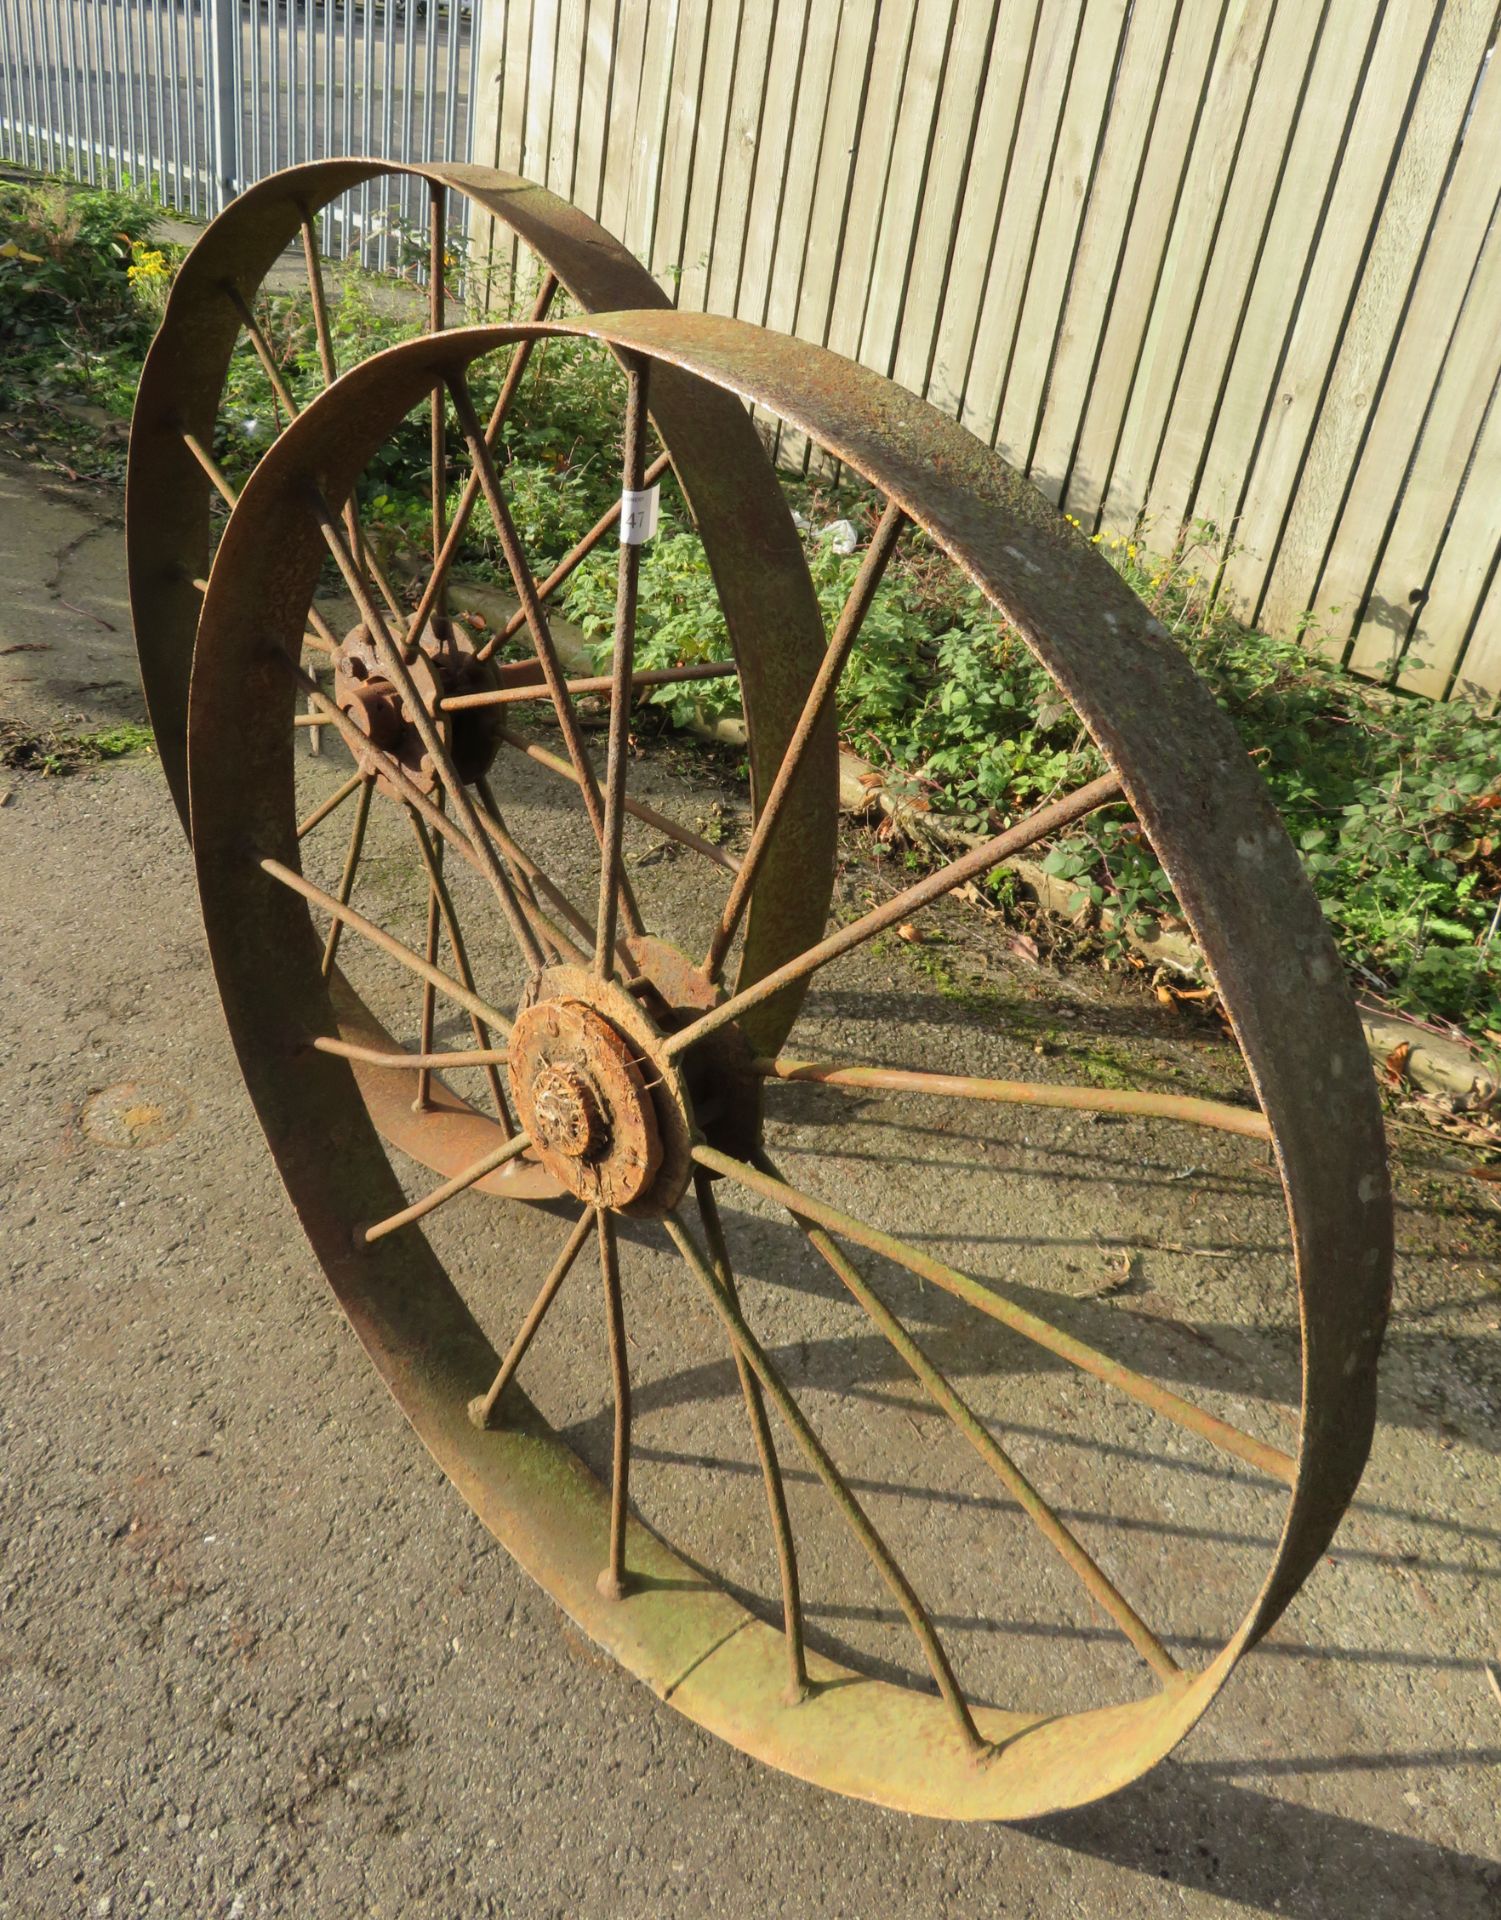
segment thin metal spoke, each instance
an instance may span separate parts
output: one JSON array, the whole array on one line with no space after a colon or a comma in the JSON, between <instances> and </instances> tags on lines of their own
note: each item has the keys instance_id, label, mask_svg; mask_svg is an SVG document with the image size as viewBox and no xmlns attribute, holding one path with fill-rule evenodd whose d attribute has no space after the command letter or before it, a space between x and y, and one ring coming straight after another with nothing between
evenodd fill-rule
<instances>
[{"instance_id":1,"label":"thin metal spoke","mask_svg":"<svg viewBox=\"0 0 1501 1920\"><path fill-rule=\"evenodd\" d=\"M522 848L510 833L488 778L483 776L475 783L481 800L481 816L500 850L510 862L518 889L538 929L539 938L558 958L586 966L593 946L593 928L545 872ZM569 941L542 915L537 893L542 892L581 936L583 947Z\"/></svg>"},{"instance_id":2,"label":"thin metal spoke","mask_svg":"<svg viewBox=\"0 0 1501 1920\"><path fill-rule=\"evenodd\" d=\"M751 1069L764 1078L846 1087L890 1090L924 1096L951 1096L992 1103L1005 1103L1178 1120L1264 1141L1272 1139L1269 1123L1260 1111L1186 1095L991 1079L904 1069L778 1058L756 1058Z\"/></svg>"},{"instance_id":3,"label":"thin metal spoke","mask_svg":"<svg viewBox=\"0 0 1501 1920\"><path fill-rule=\"evenodd\" d=\"M347 1042L330 1036L318 1035L310 1042L314 1050L371 1066L408 1070L442 1070L508 1064L509 1051L497 1049L442 1051L418 1054L399 1048L384 1049Z\"/></svg>"},{"instance_id":4,"label":"thin metal spoke","mask_svg":"<svg viewBox=\"0 0 1501 1920\"><path fill-rule=\"evenodd\" d=\"M1096 809L1122 797L1119 779L1112 772L1035 811L985 844L950 863L730 997L667 1040L664 1050L669 1056L679 1054L716 1029L742 1016L746 1011L894 926L962 883L975 878L1038 841L1069 826Z\"/></svg>"},{"instance_id":5,"label":"thin metal spoke","mask_svg":"<svg viewBox=\"0 0 1501 1920\"><path fill-rule=\"evenodd\" d=\"M450 999L508 1035L514 1025L511 1019L439 969L429 967L423 958L354 909L340 903L335 897L276 860L266 857L257 863L264 872L336 918L421 977L430 978Z\"/></svg>"},{"instance_id":6,"label":"thin metal spoke","mask_svg":"<svg viewBox=\"0 0 1501 1920\"><path fill-rule=\"evenodd\" d=\"M794 1214L805 1235L936 1404L950 1419L1077 1577L1097 1606L1114 1622L1149 1667L1165 1682L1170 1682L1182 1672L1174 1658L943 1374L826 1232L810 1220ZM782 1178L767 1155L757 1155L757 1165L773 1178Z\"/></svg>"},{"instance_id":7,"label":"thin metal spoke","mask_svg":"<svg viewBox=\"0 0 1501 1920\"><path fill-rule=\"evenodd\" d=\"M224 287L279 402L288 415L289 421L297 418L300 410L287 387L260 325L235 284L226 280Z\"/></svg>"},{"instance_id":8,"label":"thin metal spoke","mask_svg":"<svg viewBox=\"0 0 1501 1920\"><path fill-rule=\"evenodd\" d=\"M612 652L612 674L594 971L601 979L612 979L618 902L623 878L621 865L630 716L641 549L640 541L622 538L620 542ZM642 491L648 402L649 364L633 355L627 361L627 396L621 488L622 497Z\"/></svg>"},{"instance_id":9,"label":"thin metal spoke","mask_svg":"<svg viewBox=\"0 0 1501 1920\"><path fill-rule=\"evenodd\" d=\"M547 578L535 587L538 600L545 603L573 573L618 522L622 511L622 503L618 498L569 552ZM526 608L522 607L477 651L477 660L486 660L502 645L517 634L527 622ZM653 486L671 467L671 455L664 451L647 468L642 485ZM493 447L495 437L487 431L487 437Z\"/></svg>"},{"instance_id":10,"label":"thin metal spoke","mask_svg":"<svg viewBox=\"0 0 1501 1920\"><path fill-rule=\"evenodd\" d=\"M442 841L431 841L416 810L408 808L408 815L419 849L429 884L429 924L431 945L436 946L435 918L441 916L459 977L466 990L474 992L475 982L458 918L442 867ZM510 1136L514 1125L495 1063L485 1063L484 1072L503 1135ZM433 982L424 983L422 1051L431 1051ZM479 1052L488 1054L491 1044L489 1029L482 1018L470 1012L471 1028ZM420 1111L430 1105L428 1072L419 1071L417 1105ZM428 952L429 963L436 961L436 952Z\"/></svg>"},{"instance_id":11,"label":"thin metal spoke","mask_svg":"<svg viewBox=\"0 0 1501 1920\"><path fill-rule=\"evenodd\" d=\"M412 633L420 632L444 596L447 577L460 546L481 491L478 473L471 469L454 510L453 518L436 556L433 571L423 591L411 628ZM536 342L528 338L518 343L485 431L486 446L493 448ZM530 318L539 325L546 315L559 284L555 275L550 273L545 277ZM477 659L487 659L495 644L493 640L477 652Z\"/></svg>"},{"instance_id":12,"label":"thin metal spoke","mask_svg":"<svg viewBox=\"0 0 1501 1920\"><path fill-rule=\"evenodd\" d=\"M334 352L312 212L304 207L301 231L305 267L313 313L315 332L325 387L331 387L338 378L338 368Z\"/></svg>"},{"instance_id":13,"label":"thin metal spoke","mask_svg":"<svg viewBox=\"0 0 1501 1920\"><path fill-rule=\"evenodd\" d=\"M298 716L294 724L304 719L333 726L358 763L378 775L404 805L416 811L431 831L442 837L477 873L486 871L466 835L410 778L398 761L373 745L299 666L279 654L289 673L305 691L315 711L307 716ZM479 816L502 852L538 881L559 906L559 910L575 920L592 951L593 931L527 857L497 830L485 815ZM578 964L587 964L588 953L570 941L533 902L528 902L527 911L539 940L544 940Z\"/></svg>"},{"instance_id":14,"label":"thin metal spoke","mask_svg":"<svg viewBox=\"0 0 1501 1920\"><path fill-rule=\"evenodd\" d=\"M348 908L363 847L374 787L374 778L366 776L361 791L349 841L337 899L341 908ZM327 935L321 966L324 979L329 978L334 966L343 925L342 918L335 917Z\"/></svg>"},{"instance_id":15,"label":"thin metal spoke","mask_svg":"<svg viewBox=\"0 0 1501 1920\"><path fill-rule=\"evenodd\" d=\"M608 1341L614 1411L609 1559L598 1580L599 1591L608 1599L622 1599L628 1590L625 1560L625 1537L627 1520L631 1437L630 1383L619 1272L615 1216L606 1208L595 1208Z\"/></svg>"},{"instance_id":16,"label":"thin metal spoke","mask_svg":"<svg viewBox=\"0 0 1501 1920\"><path fill-rule=\"evenodd\" d=\"M325 389L337 381L338 373L312 214L304 207L302 226L303 252ZM359 522L357 505L352 493L345 507L345 522L351 547L375 583L394 618L403 619L400 602L364 541Z\"/></svg>"},{"instance_id":17,"label":"thin metal spoke","mask_svg":"<svg viewBox=\"0 0 1501 1920\"><path fill-rule=\"evenodd\" d=\"M507 876L483 828L471 798L452 761L436 720L427 710L386 623L374 601L325 499L313 488L310 502L368 629L385 672L397 690L476 853L527 963L534 968L542 964L541 950Z\"/></svg>"},{"instance_id":18,"label":"thin metal spoke","mask_svg":"<svg viewBox=\"0 0 1501 1920\"><path fill-rule=\"evenodd\" d=\"M805 1697L809 1689L804 1643L800 1588L794 1540L780 1468L759 1382L740 1346L730 1342L763 1477L777 1559L782 1597L784 1632L789 1668L788 1699L793 1704ZM739 1295L711 1179L701 1168L694 1169L695 1194L715 1275L730 1304L739 1311Z\"/></svg>"},{"instance_id":19,"label":"thin metal spoke","mask_svg":"<svg viewBox=\"0 0 1501 1920\"><path fill-rule=\"evenodd\" d=\"M520 1155L531 1143L529 1134L517 1132L500 1146L409 1206L382 1220L356 1229L353 1237L357 1247L367 1246L424 1217Z\"/></svg>"},{"instance_id":20,"label":"thin metal spoke","mask_svg":"<svg viewBox=\"0 0 1501 1920\"><path fill-rule=\"evenodd\" d=\"M662 1223L690 1270L707 1295L737 1350L742 1352L768 1396L791 1429L803 1453L896 1600L924 1654L925 1660L964 1740L977 1752L984 1746L931 1619L899 1565L876 1530L733 1301L728 1296L679 1218L670 1213Z\"/></svg>"},{"instance_id":21,"label":"thin metal spoke","mask_svg":"<svg viewBox=\"0 0 1501 1920\"><path fill-rule=\"evenodd\" d=\"M544 700L551 696L545 682L504 686L493 690L449 696L440 701L440 710L447 712ZM670 684L734 677L739 672L735 661L715 661L664 669L644 670L633 675L633 691ZM572 679L565 682L566 691L573 697L609 692L613 684L614 675L599 675Z\"/></svg>"},{"instance_id":22,"label":"thin metal spoke","mask_svg":"<svg viewBox=\"0 0 1501 1920\"><path fill-rule=\"evenodd\" d=\"M733 856L648 806L626 797L625 811L674 840L690 848L733 874L738 871L739 863ZM504 744L518 751L559 776L577 784L578 776L567 762L538 744L502 730L500 736Z\"/></svg>"},{"instance_id":23,"label":"thin metal spoke","mask_svg":"<svg viewBox=\"0 0 1501 1920\"><path fill-rule=\"evenodd\" d=\"M444 546L447 466L445 437L446 395L441 380L431 390L430 455L432 549L435 570ZM429 274L429 333L438 334L445 326L446 188L436 181L430 184ZM440 615L446 612L446 596L441 576L434 610Z\"/></svg>"},{"instance_id":24,"label":"thin metal spoke","mask_svg":"<svg viewBox=\"0 0 1501 1920\"><path fill-rule=\"evenodd\" d=\"M594 1227L592 1211L586 1210L572 1228L560 1254L546 1278L487 1392L470 1401L468 1411L473 1424L484 1429L492 1429L500 1424L497 1411L500 1402L584 1244Z\"/></svg>"},{"instance_id":25,"label":"thin metal spoke","mask_svg":"<svg viewBox=\"0 0 1501 1920\"><path fill-rule=\"evenodd\" d=\"M428 965L436 967L441 919L436 874L429 872L424 954ZM424 980L421 987L421 1002L419 1020L419 1054L432 1052L436 993L432 980ZM430 1069L419 1069L414 1109L423 1112L430 1110ZM433 867L440 873L444 842L440 839L431 855ZM415 814L409 812L409 818L426 854L428 850L423 842L421 823ZM479 1044L488 1045L488 1038Z\"/></svg>"},{"instance_id":26,"label":"thin metal spoke","mask_svg":"<svg viewBox=\"0 0 1501 1920\"><path fill-rule=\"evenodd\" d=\"M829 713L838 684L907 518L903 508L889 501L863 559L780 763L703 961L703 970L711 981L718 980L729 948L750 899L752 888L810 741Z\"/></svg>"},{"instance_id":27,"label":"thin metal spoke","mask_svg":"<svg viewBox=\"0 0 1501 1920\"><path fill-rule=\"evenodd\" d=\"M238 494L211 454L194 435L184 431L180 437L232 513L238 503ZM330 652L337 654L340 645L331 627L314 605L310 604L307 613L307 620L314 630L314 635L304 635L305 641L315 638ZM209 582L196 578L191 582L202 594L207 592Z\"/></svg>"},{"instance_id":28,"label":"thin metal spoke","mask_svg":"<svg viewBox=\"0 0 1501 1920\"><path fill-rule=\"evenodd\" d=\"M935 1283L983 1314L1083 1372L1106 1383L1273 1478L1291 1486L1296 1476L1296 1461L1286 1453L1256 1439L1019 1306L981 1282L934 1259L902 1239L886 1233L784 1181L702 1143L692 1149L698 1164L723 1174L797 1217L804 1218Z\"/></svg>"},{"instance_id":29,"label":"thin metal spoke","mask_svg":"<svg viewBox=\"0 0 1501 1920\"><path fill-rule=\"evenodd\" d=\"M297 839L302 840L348 799L360 786L365 777L362 771L356 771L332 794L311 811L297 828Z\"/></svg>"},{"instance_id":30,"label":"thin metal spoke","mask_svg":"<svg viewBox=\"0 0 1501 1920\"><path fill-rule=\"evenodd\" d=\"M448 380L455 408L497 530L505 560L526 613L528 627L550 691L558 721L596 839L604 851L604 810L597 777L587 754L575 709L568 695L556 648L512 519L499 486L497 474L462 374ZM620 911L630 933L641 933L642 923L628 883L623 873L620 878Z\"/></svg>"}]
</instances>

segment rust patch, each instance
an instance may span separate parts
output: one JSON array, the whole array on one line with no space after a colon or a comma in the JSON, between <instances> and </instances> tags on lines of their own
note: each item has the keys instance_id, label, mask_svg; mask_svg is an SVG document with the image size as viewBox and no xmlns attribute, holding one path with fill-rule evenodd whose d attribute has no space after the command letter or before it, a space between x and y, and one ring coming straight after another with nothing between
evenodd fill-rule
<instances>
[{"instance_id":1,"label":"rust patch","mask_svg":"<svg viewBox=\"0 0 1501 1920\"><path fill-rule=\"evenodd\" d=\"M96 1145L123 1150L148 1150L164 1145L176 1137L193 1117L192 1104L185 1092L169 1083L156 1081L121 1083L92 1093L84 1103L81 1116L82 1129Z\"/></svg>"}]
</instances>

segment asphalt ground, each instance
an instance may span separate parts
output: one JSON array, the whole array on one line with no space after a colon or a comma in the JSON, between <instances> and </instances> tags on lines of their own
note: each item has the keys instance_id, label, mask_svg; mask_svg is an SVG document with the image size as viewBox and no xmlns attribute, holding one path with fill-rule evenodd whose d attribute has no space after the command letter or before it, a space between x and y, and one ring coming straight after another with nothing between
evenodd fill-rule
<instances>
[{"instance_id":1,"label":"asphalt ground","mask_svg":"<svg viewBox=\"0 0 1501 1920\"><path fill-rule=\"evenodd\" d=\"M678 1716L596 1651L478 1525L403 1423L335 1308L280 1189L237 1072L205 959L188 858L154 758L142 755L57 776L20 769L0 776L2 1430L5 1450L0 1586L0 1911L8 1915L793 1915L1501 1914L1498 1419L1501 1397L1501 1233L1495 1208L1443 1146L1397 1134L1400 1268L1374 1460L1331 1554L1183 1747L1138 1784L1091 1808L1014 1827L924 1822L833 1796L755 1764ZM1281 1204L1259 1147L1170 1125L952 1104L797 1087L768 1096L772 1149L797 1179L921 1242L1268 1440L1295 1433L1296 1353ZM938 1420L793 1230L761 1203L724 1201L748 1316L931 1606L967 1686L1002 1703L1052 1710L1138 1691L1141 1671ZM1263 1576L1280 1509L1261 1481L875 1262L889 1298L1186 1662L1210 1657ZM931 946L885 945L825 977L796 1033L798 1051L993 1074L1149 1084L1233 1097L1239 1063L1216 1034L1098 972L1034 967L970 914L954 911ZM623 1259L638 1447L633 1493L642 1515L761 1610L774 1611L775 1581L735 1373L714 1323L650 1228L628 1230ZM116 501L8 463L0 472L0 716L52 741L137 716ZM814 1645L902 1678L918 1668L888 1596L851 1557L805 1472L788 1463ZM562 1234L557 1213L468 1197L435 1216L432 1237L493 1339L507 1338ZM580 1272L526 1360L525 1389L590 1464L607 1471L612 1420L595 1280ZM689 825L744 839L744 796L719 769L657 744L632 763L632 790ZM713 870L632 828L630 867L649 921L692 943L716 902ZM511 822L587 900L590 863L556 781L508 761L501 790ZM378 811L357 899L405 938L420 941L422 890L404 826ZM878 858L852 840L840 880L845 912L892 885ZM411 1023L411 989L393 968L348 957L374 1004ZM477 973L500 982L503 950L469 898ZM342 777L334 749L299 766L309 801ZM335 874L344 838L336 816L308 871Z\"/></svg>"}]
</instances>

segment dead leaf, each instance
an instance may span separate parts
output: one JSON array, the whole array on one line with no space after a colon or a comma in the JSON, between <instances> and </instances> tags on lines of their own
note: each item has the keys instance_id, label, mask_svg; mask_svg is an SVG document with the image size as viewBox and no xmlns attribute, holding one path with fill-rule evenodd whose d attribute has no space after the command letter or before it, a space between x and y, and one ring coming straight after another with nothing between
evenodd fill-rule
<instances>
[{"instance_id":1,"label":"dead leaf","mask_svg":"<svg viewBox=\"0 0 1501 1920\"><path fill-rule=\"evenodd\" d=\"M1408 1060L1412 1051L1412 1045L1408 1042L1402 1042L1387 1055L1383 1064L1384 1072L1392 1084L1400 1084L1405 1080Z\"/></svg>"},{"instance_id":2,"label":"dead leaf","mask_svg":"<svg viewBox=\"0 0 1501 1920\"><path fill-rule=\"evenodd\" d=\"M922 944L924 939L923 932L908 921L898 926L897 930L898 938L910 944Z\"/></svg>"},{"instance_id":3,"label":"dead leaf","mask_svg":"<svg viewBox=\"0 0 1501 1920\"><path fill-rule=\"evenodd\" d=\"M868 789L879 788L885 784L884 776L878 771L872 770L858 776L858 783Z\"/></svg>"},{"instance_id":4,"label":"dead leaf","mask_svg":"<svg viewBox=\"0 0 1501 1920\"><path fill-rule=\"evenodd\" d=\"M1122 1256L1119 1269L1108 1274L1105 1279L1089 1290L1089 1298L1108 1298L1129 1290L1139 1278L1139 1253L1132 1251Z\"/></svg>"},{"instance_id":5,"label":"dead leaf","mask_svg":"<svg viewBox=\"0 0 1501 1920\"><path fill-rule=\"evenodd\" d=\"M1497 1666L1487 1661L1485 1669L1491 1690L1499 1702L1501 1702L1501 1678L1498 1674Z\"/></svg>"},{"instance_id":6,"label":"dead leaf","mask_svg":"<svg viewBox=\"0 0 1501 1920\"><path fill-rule=\"evenodd\" d=\"M1493 1165L1480 1165L1466 1169L1470 1176L1483 1181L1501 1184L1501 1166Z\"/></svg>"},{"instance_id":7,"label":"dead leaf","mask_svg":"<svg viewBox=\"0 0 1501 1920\"><path fill-rule=\"evenodd\" d=\"M1012 953L1034 965L1041 965L1041 953L1037 942L1029 934L1018 933L1007 936L1007 946Z\"/></svg>"},{"instance_id":8,"label":"dead leaf","mask_svg":"<svg viewBox=\"0 0 1501 1920\"><path fill-rule=\"evenodd\" d=\"M1165 985L1158 985L1154 991L1156 1000L1162 1005L1169 1008L1174 1007L1177 1003L1176 997L1170 988Z\"/></svg>"}]
</instances>

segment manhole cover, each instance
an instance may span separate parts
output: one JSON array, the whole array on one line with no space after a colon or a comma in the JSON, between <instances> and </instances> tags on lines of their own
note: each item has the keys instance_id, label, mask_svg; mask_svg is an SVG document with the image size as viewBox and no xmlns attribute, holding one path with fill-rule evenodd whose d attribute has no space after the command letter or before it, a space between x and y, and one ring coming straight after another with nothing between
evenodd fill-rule
<instances>
[{"instance_id":1,"label":"manhole cover","mask_svg":"<svg viewBox=\"0 0 1501 1920\"><path fill-rule=\"evenodd\" d=\"M127 1082L100 1090L85 1100L82 1117L83 1129L95 1143L109 1147L140 1150L158 1147L174 1138L191 1117L191 1103L183 1091L166 1082Z\"/></svg>"}]
</instances>

